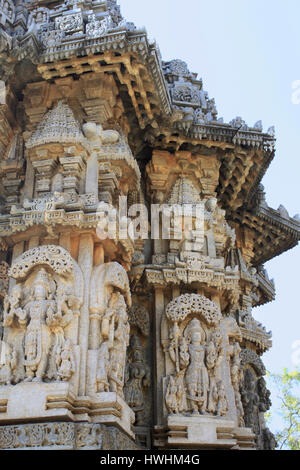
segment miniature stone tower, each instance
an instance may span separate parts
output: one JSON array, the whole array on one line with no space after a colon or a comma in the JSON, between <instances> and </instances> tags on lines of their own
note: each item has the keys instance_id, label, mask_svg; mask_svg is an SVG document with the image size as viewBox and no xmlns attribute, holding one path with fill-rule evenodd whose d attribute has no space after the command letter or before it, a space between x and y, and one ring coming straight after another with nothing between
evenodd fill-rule
<instances>
[{"instance_id":1,"label":"miniature stone tower","mask_svg":"<svg viewBox=\"0 0 300 470\"><path fill-rule=\"evenodd\" d=\"M150 42L145 31L124 20L115 0L0 0L0 218L0 301L1 325L0 384L0 449L22 448L41 449L228 449L274 449L274 439L263 419L271 404L264 377L266 373L261 357L271 346L271 336L253 317L252 308L274 300L275 289L264 268L265 262L297 245L300 238L299 218L292 219L282 205L277 211L268 207L261 181L275 154L274 128L264 132L260 121L251 128L239 117L227 124L218 118L215 102L209 98L200 81L181 59L163 63L158 47ZM164 216L175 209L186 214L184 230L178 212L165 232ZM104 229L114 236L99 236ZM144 236L136 236L137 224ZM120 209L125 200L128 211Z\"/></svg>"}]
</instances>

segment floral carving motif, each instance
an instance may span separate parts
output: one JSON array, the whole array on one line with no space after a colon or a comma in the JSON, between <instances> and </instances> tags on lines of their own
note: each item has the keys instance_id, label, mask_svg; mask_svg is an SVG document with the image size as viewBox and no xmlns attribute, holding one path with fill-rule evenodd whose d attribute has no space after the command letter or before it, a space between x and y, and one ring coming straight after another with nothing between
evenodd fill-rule
<instances>
[{"instance_id":1,"label":"floral carving motif","mask_svg":"<svg viewBox=\"0 0 300 470\"><path fill-rule=\"evenodd\" d=\"M55 20L56 29L69 33L81 30L83 23L82 13L74 13L76 14L72 14L58 17Z\"/></svg>"},{"instance_id":2,"label":"floral carving motif","mask_svg":"<svg viewBox=\"0 0 300 470\"><path fill-rule=\"evenodd\" d=\"M174 89L172 91L173 100L176 101L180 102L191 103L200 105L200 93L199 89L195 86L188 82L186 82L182 79L180 79L175 85Z\"/></svg>"},{"instance_id":3,"label":"floral carving motif","mask_svg":"<svg viewBox=\"0 0 300 470\"><path fill-rule=\"evenodd\" d=\"M8 288L9 278L8 274L9 270L9 265L5 262L0 262L0 298L5 296L7 292Z\"/></svg>"},{"instance_id":4,"label":"floral carving motif","mask_svg":"<svg viewBox=\"0 0 300 470\"><path fill-rule=\"evenodd\" d=\"M28 272L37 265L46 265L59 275L67 275L73 272L73 262L71 257L64 249L59 246L51 245L34 248L26 252L18 258L16 260L9 271L9 275L15 279L20 280L27 276Z\"/></svg>"},{"instance_id":5,"label":"floral carving motif","mask_svg":"<svg viewBox=\"0 0 300 470\"><path fill-rule=\"evenodd\" d=\"M191 75L188 69L187 65L184 61L180 60L176 59L178 60L174 60L167 63L165 63L165 72L168 73L179 76L188 77Z\"/></svg>"},{"instance_id":6,"label":"floral carving motif","mask_svg":"<svg viewBox=\"0 0 300 470\"><path fill-rule=\"evenodd\" d=\"M60 142L65 143L85 143L86 141L79 124L76 120L72 111L68 105L62 101L59 101L55 107L46 114L34 133L30 137L26 143L26 147L30 149L44 144L53 142L56 143Z\"/></svg>"},{"instance_id":7,"label":"floral carving motif","mask_svg":"<svg viewBox=\"0 0 300 470\"><path fill-rule=\"evenodd\" d=\"M187 294L179 297L171 302L168 306L166 310L166 315L169 320L176 322L183 321L187 316L191 314L195 314L200 315L205 322L209 325L216 325L221 320L222 316L219 308L216 303L206 298L206 297L194 294Z\"/></svg>"},{"instance_id":8,"label":"floral carving motif","mask_svg":"<svg viewBox=\"0 0 300 470\"><path fill-rule=\"evenodd\" d=\"M88 16L88 22L86 26L86 32L87 36L92 38L99 37L103 35L111 28L112 28L112 21L110 17L109 16L104 19L100 21L97 21L96 18L95 14L92 14Z\"/></svg>"},{"instance_id":9,"label":"floral carving motif","mask_svg":"<svg viewBox=\"0 0 300 470\"><path fill-rule=\"evenodd\" d=\"M132 326L136 326L145 337L148 337L150 333L150 325L149 314L146 308L141 305L133 304L128 313L129 317L129 321Z\"/></svg>"},{"instance_id":10,"label":"floral carving motif","mask_svg":"<svg viewBox=\"0 0 300 470\"><path fill-rule=\"evenodd\" d=\"M53 47L59 44L64 37L65 35L64 31L58 30L52 30L42 31L41 29L39 36L41 42L44 47Z\"/></svg>"}]
</instances>

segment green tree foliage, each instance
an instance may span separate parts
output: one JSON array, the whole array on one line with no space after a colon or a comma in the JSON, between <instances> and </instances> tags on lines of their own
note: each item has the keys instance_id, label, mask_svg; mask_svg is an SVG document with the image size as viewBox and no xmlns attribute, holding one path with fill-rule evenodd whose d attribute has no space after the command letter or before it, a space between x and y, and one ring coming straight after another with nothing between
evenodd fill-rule
<instances>
[{"instance_id":1,"label":"green tree foliage","mask_svg":"<svg viewBox=\"0 0 300 470\"><path fill-rule=\"evenodd\" d=\"M272 382L276 386L278 398L280 401L280 410L277 412L281 418L283 423L283 429L277 432L275 436L278 443L278 448L281 450L300 450L300 372L297 370L290 373L286 368L282 374L268 374ZM268 421L272 418L272 414L268 413L266 417Z\"/></svg>"}]
</instances>

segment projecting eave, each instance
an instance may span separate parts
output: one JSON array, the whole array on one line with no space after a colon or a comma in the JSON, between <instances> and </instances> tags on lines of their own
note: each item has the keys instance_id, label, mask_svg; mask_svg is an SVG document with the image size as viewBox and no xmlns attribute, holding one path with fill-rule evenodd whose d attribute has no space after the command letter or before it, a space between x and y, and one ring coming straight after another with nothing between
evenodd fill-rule
<instances>
[{"instance_id":1,"label":"projecting eave","mask_svg":"<svg viewBox=\"0 0 300 470\"><path fill-rule=\"evenodd\" d=\"M188 142L198 145L203 141L208 141L225 146L242 146L249 149L269 149L274 146L274 131L272 127L264 134L261 120L249 127L239 116L227 124L218 118L214 99L209 99L207 92L203 88L202 80L197 78L197 74L191 73L183 61L177 60L162 62L159 49L155 43L150 43L146 30L136 28L133 23L128 22L120 16L117 20L112 20L111 4L99 1L85 6L82 11L73 10L68 5L59 10L49 11L48 24L42 28L37 24L30 28L25 25L23 36L19 38L18 49L13 49L12 32L0 32L0 66L0 79L6 80L15 73L15 66L23 61L31 61L37 65L37 71L43 79L51 81L61 77L78 76L92 72L110 74L114 76L119 87L127 96L131 105L131 109L124 108L127 113L134 109L139 128L156 137L170 141L178 135L181 146ZM79 15L80 34L71 34L60 29L57 23L59 13L66 18L70 15ZM92 9L97 17L97 28L91 31L91 25L82 20L89 14ZM37 4L32 3L27 6L30 12ZM110 18L105 28L102 23L104 18ZM131 129L132 134L136 136L136 129ZM142 140L147 140L146 134Z\"/></svg>"},{"instance_id":2,"label":"projecting eave","mask_svg":"<svg viewBox=\"0 0 300 470\"><path fill-rule=\"evenodd\" d=\"M289 250L297 246L300 239L300 221L296 218L291 218L281 209L275 210L265 205L260 205L254 210L244 212L243 218L239 222L249 228L254 232L254 256L252 260L253 266L259 266Z\"/></svg>"}]
</instances>

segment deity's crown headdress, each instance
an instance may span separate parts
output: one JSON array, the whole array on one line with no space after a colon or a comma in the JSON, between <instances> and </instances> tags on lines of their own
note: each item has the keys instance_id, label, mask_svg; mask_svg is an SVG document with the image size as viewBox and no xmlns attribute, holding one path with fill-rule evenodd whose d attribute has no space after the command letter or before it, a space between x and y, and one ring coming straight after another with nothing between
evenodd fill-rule
<instances>
[{"instance_id":1,"label":"deity's crown headdress","mask_svg":"<svg viewBox=\"0 0 300 470\"><path fill-rule=\"evenodd\" d=\"M33 283L34 286L43 286L43 287L48 289L49 287L49 277L47 272L43 267L38 273Z\"/></svg>"},{"instance_id":2,"label":"deity's crown headdress","mask_svg":"<svg viewBox=\"0 0 300 470\"><path fill-rule=\"evenodd\" d=\"M202 342L205 338L205 334L200 322L197 318L194 318L188 325L185 331L185 335L190 341L191 339L193 334L196 333L200 333L202 337Z\"/></svg>"}]
</instances>

